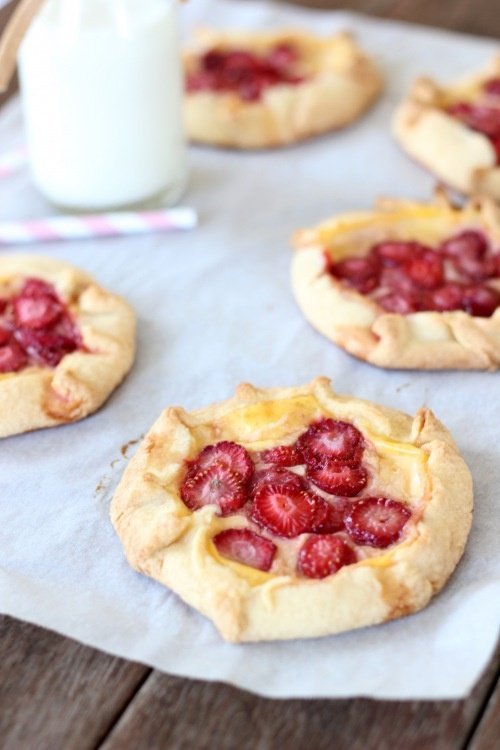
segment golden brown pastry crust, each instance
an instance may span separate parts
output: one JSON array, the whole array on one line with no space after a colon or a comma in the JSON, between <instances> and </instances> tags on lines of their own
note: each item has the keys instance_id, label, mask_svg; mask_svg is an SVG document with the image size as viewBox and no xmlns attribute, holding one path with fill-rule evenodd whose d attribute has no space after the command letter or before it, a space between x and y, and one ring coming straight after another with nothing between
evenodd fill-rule
<instances>
[{"instance_id":1,"label":"golden brown pastry crust","mask_svg":"<svg viewBox=\"0 0 500 750\"><path fill-rule=\"evenodd\" d=\"M395 137L404 150L448 185L467 195L484 194L500 202L500 170L493 145L485 135L472 130L456 118L446 113L443 108L457 100L469 100L487 78L500 76L500 56L493 59L486 70L461 80L452 85L442 86L429 77L420 77L414 83L408 95L397 108L393 117L392 130Z\"/></svg>"},{"instance_id":2,"label":"golden brown pastry crust","mask_svg":"<svg viewBox=\"0 0 500 750\"><path fill-rule=\"evenodd\" d=\"M44 427L49 427L82 419L97 410L121 381L132 365L135 352L135 315L127 303L119 297L111 294L96 284L87 274L63 261L38 256L8 255L0 257L0 279L6 280L22 277L37 277L53 284L61 298L68 304L81 333L87 351L76 351L65 356L55 368L33 366L14 373L0 374L0 438Z\"/></svg>"},{"instance_id":3,"label":"golden brown pastry crust","mask_svg":"<svg viewBox=\"0 0 500 750\"><path fill-rule=\"evenodd\" d=\"M438 193L433 204L423 204L401 201L384 201L373 211L340 215L314 228L297 232L292 240L295 248L291 271L293 292L298 304L308 321L319 331L351 354L379 367L411 369L463 369L496 370L500 365L500 308L489 318L474 317L462 311L444 312L427 311L404 315L386 312L371 299L344 285L326 270L325 251L335 261L350 256L363 256L374 243L387 239L418 240L431 243L440 241L459 229L479 228L498 243L500 239L500 211L489 199L474 199L461 209L451 206L443 193Z\"/></svg>"},{"instance_id":4,"label":"golden brown pastry crust","mask_svg":"<svg viewBox=\"0 0 500 750\"><path fill-rule=\"evenodd\" d=\"M472 500L472 479L448 432L427 408L420 410L414 418L363 400L335 395L327 378L319 377L303 387L258 389L248 384L240 385L232 399L189 413L178 407L167 408L153 426L124 473L111 504L111 518L133 568L163 583L212 620L224 638L235 642L322 636L382 622L420 610L445 583L461 557L471 524ZM243 517L217 517L211 505L191 513L179 498L178 488L187 459L192 459L203 446L219 440L235 440L252 451L295 440L307 425L322 415L350 421L377 447L381 475L386 476L386 489L401 493L404 486L407 500L413 507L414 521L403 541L321 580L304 579L295 575L271 575L225 559L215 553L209 539L221 529L245 524Z\"/></svg>"},{"instance_id":5,"label":"golden brown pastry crust","mask_svg":"<svg viewBox=\"0 0 500 750\"><path fill-rule=\"evenodd\" d=\"M373 61L362 52L349 34L344 33L328 38L322 38L294 30L264 33L222 32L206 29L198 31L197 46L185 53L184 62L186 73L194 69L200 54L214 47L222 49L239 48L262 54L279 43L291 43L299 49L303 58L301 70L310 78L299 85L277 85L266 89L260 101L247 103L234 93L192 92L185 94L185 120L189 137L196 142L242 149L260 149L285 145L345 126L357 118L377 99L382 87L381 76Z\"/></svg>"}]
</instances>

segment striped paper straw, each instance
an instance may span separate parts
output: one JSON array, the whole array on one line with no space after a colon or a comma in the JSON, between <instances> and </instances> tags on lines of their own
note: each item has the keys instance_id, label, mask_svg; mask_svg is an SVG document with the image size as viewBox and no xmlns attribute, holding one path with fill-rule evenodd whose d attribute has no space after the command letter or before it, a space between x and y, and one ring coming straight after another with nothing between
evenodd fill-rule
<instances>
[{"instance_id":1,"label":"striped paper straw","mask_svg":"<svg viewBox=\"0 0 500 750\"><path fill-rule=\"evenodd\" d=\"M25 165L27 161L27 150L25 146L18 146L0 155L0 179L6 178L17 171Z\"/></svg>"},{"instance_id":2,"label":"striped paper straw","mask_svg":"<svg viewBox=\"0 0 500 750\"><path fill-rule=\"evenodd\" d=\"M78 216L64 215L40 219L11 222L0 222L0 246L69 240L136 235L177 230L188 230L196 227L198 222L196 210L189 207L179 207L171 209L156 211L132 212L118 212Z\"/></svg>"}]
</instances>

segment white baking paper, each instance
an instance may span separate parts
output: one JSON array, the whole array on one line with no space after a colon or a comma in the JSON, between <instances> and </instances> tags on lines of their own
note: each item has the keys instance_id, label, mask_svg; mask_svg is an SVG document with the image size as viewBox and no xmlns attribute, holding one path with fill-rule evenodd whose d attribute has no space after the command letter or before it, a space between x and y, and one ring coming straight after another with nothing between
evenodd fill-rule
<instances>
[{"instance_id":1,"label":"white baking paper","mask_svg":"<svg viewBox=\"0 0 500 750\"><path fill-rule=\"evenodd\" d=\"M44 626L108 652L178 675L227 682L270 697L345 697L362 695L390 699L460 698L469 692L491 656L497 634L499 593L498 510L500 475L498 375L487 373L382 371L347 356L307 325L293 301L289 284L289 233L337 212L369 207L378 195L428 199L434 180L401 153L387 132L391 111L415 75L425 72L450 78L484 64L496 48L494 42L337 12L316 12L267 4L198 0L183 9L187 27L196 23L242 27L302 26L324 32L347 28L356 32L362 45L376 56L386 76L386 90L380 103L360 122L345 130L285 150L244 154L198 147L191 150L191 184L184 202L198 208L201 224L196 231L175 235L77 242L39 246L34 251L77 263L131 302L139 317L138 358L130 375L100 412L80 423L7 439L0 444L0 608L2 612ZM240 380L266 386L302 384L318 374L330 375L338 392L352 393L412 413L426 403L452 431L474 475L476 508L473 528L463 561L445 589L424 612L382 626L311 641L234 645L224 644L211 624L164 587L130 570L107 517L111 495L135 446L124 445L147 431L165 405L180 404L189 409L231 396ZM0 183L0 220L40 217L52 212L31 186L27 169ZM1 151L23 140L18 102L11 103L0 115Z\"/></svg>"}]
</instances>

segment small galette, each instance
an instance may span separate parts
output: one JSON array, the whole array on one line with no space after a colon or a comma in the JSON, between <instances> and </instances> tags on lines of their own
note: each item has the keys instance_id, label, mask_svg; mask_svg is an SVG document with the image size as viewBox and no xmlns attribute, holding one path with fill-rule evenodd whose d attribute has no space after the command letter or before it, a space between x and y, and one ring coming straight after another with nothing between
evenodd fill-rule
<instances>
[{"instance_id":1,"label":"small galette","mask_svg":"<svg viewBox=\"0 0 500 750\"><path fill-rule=\"evenodd\" d=\"M180 408L167 408L150 430L122 477L111 504L111 518L133 568L160 581L213 621L224 638L233 642L320 636L382 622L420 610L445 583L460 559L471 524L472 490L470 474L447 431L426 408L413 418L366 401L335 395L327 378L318 378L302 388L258 389L248 384L241 385L232 399L189 413Z\"/></svg>"},{"instance_id":2,"label":"small galette","mask_svg":"<svg viewBox=\"0 0 500 750\"><path fill-rule=\"evenodd\" d=\"M269 148L288 144L347 125L361 115L377 98L382 87L380 75L373 61L360 50L350 35L344 33L331 37L319 37L300 31L269 32L265 33L223 32L203 29L198 32L196 43L184 56L185 80L185 117L188 135L192 140L212 145L246 149Z\"/></svg>"},{"instance_id":3,"label":"small galette","mask_svg":"<svg viewBox=\"0 0 500 750\"><path fill-rule=\"evenodd\" d=\"M409 94L396 110L393 121L393 133L403 149L447 185L466 195L480 193L500 202L500 56L494 59L486 70L446 86L440 85L430 78L422 77L416 80Z\"/></svg>"},{"instance_id":4,"label":"small galette","mask_svg":"<svg viewBox=\"0 0 500 750\"><path fill-rule=\"evenodd\" d=\"M62 261L35 256L1 256L0 265L0 437L78 420L97 410L123 378L132 365L135 348L135 317L131 309L122 299L103 290L85 273Z\"/></svg>"},{"instance_id":5,"label":"small galette","mask_svg":"<svg viewBox=\"0 0 500 750\"><path fill-rule=\"evenodd\" d=\"M351 354L380 367L423 369L497 369L500 364L500 210L489 199L474 199L462 207L454 207L443 192L438 192L433 203L423 204L401 201L382 201L374 211L340 215L312 229L299 231L293 238L295 249L292 265L292 286L298 304L308 321L323 334Z\"/></svg>"}]
</instances>

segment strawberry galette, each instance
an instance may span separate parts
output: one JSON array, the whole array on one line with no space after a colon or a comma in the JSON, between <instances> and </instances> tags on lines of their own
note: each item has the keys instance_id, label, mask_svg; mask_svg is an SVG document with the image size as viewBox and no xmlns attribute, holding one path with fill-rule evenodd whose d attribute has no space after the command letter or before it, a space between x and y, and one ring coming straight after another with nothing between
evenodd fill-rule
<instances>
[{"instance_id":1,"label":"strawberry galette","mask_svg":"<svg viewBox=\"0 0 500 750\"><path fill-rule=\"evenodd\" d=\"M319 331L352 354L375 365L392 368L441 369L497 369L500 364L500 211L489 199L475 199L462 208L453 207L441 192L431 205L389 200L381 203L375 211L342 215L311 229L298 232L294 237L295 251L292 263L292 283L295 296L305 316Z\"/></svg>"},{"instance_id":2,"label":"strawberry galette","mask_svg":"<svg viewBox=\"0 0 500 750\"><path fill-rule=\"evenodd\" d=\"M397 109L393 121L393 131L397 139L406 151L448 185L465 194L481 193L500 201L500 57L496 57L487 70L445 87L439 85L429 78L418 78L408 96Z\"/></svg>"},{"instance_id":3,"label":"strawberry galette","mask_svg":"<svg viewBox=\"0 0 500 750\"><path fill-rule=\"evenodd\" d=\"M323 38L297 31L266 33L220 32L200 29L196 46L185 54L185 73L186 81L185 112L188 134L192 140L215 145L246 149L265 148L287 144L346 125L356 118L373 103L381 89L381 78L372 60L363 53L347 33Z\"/></svg>"},{"instance_id":4,"label":"strawberry galette","mask_svg":"<svg viewBox=\"0 0 500 750\"><path fill-rule=\"evenodd\" d=\"M0 257L0 437L78 420L97 410L127 373L133 361L135 346L135 317L129 306L121 299L105 291L83 272L61 261L35 256L15 256Z\"/></svg>"},{"instance_id":5,"label":"strawberry galette","mask_svg":"<svg viewBox=\"0 0 500 750\"><path fill-rule=\"evenodd\" d=\"M378 623L405 615L424 607L450 576L462 554L471 523L472 499L471 477L448 432L426 408L413 418L365 401L335 395L327 378L318 378L307 386L284 389L258 389L248 384L241 385L231 400L189 413L180 408L167 408L150 430L124 474L111 504L111 518L133 568L162 582L212 620L227 641L246 641L320 636Z\"/></svg>"}]
</instances>

